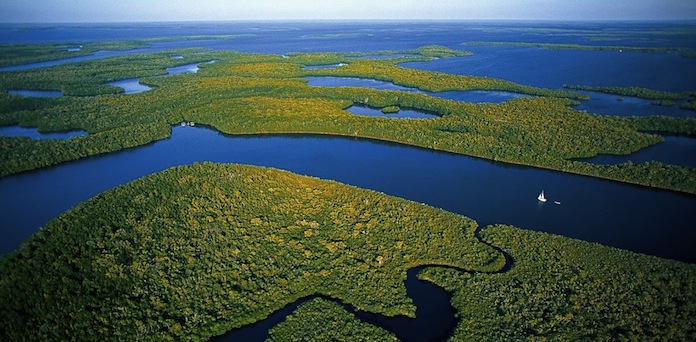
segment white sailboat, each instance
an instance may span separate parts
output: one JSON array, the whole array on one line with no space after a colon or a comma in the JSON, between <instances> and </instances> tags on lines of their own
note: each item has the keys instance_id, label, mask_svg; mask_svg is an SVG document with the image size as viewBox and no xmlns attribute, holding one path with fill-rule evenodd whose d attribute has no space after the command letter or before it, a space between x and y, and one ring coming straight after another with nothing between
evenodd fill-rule
<instances>
[{"instance_id":1,"label":"white sailboat","mask_svg":"<svg viewBox=\"0 0 696 342\"><path fill-rule=\"evenodd\" d=\"M545 198L544 191L542 190L538 197L538 200L541 202L545 202L548 200Z\"/></svg>"}]
</instances>

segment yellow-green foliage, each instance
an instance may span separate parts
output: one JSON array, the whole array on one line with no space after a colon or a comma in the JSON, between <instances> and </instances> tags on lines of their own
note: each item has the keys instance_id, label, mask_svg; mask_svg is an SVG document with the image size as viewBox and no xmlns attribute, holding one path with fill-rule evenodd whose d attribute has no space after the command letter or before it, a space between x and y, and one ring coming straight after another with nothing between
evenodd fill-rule
<instances>
[{"instance_id":1,"label":"yellow-green foliage","mask_svg":"<svg viewBox=\"0 0 696 342\"><path fill-rule=\"evenodd\" d=\"M304 70L304 74L308 76L336 76L369 78L392 82L399 85L435 92L450 91L491 90L516 92L534 95L565 97L579 99L586 99L585 95L566 91L545 89L526 86L494 78L448 74L444 73L399 67L391 60L371 60L356 60L347 65L337 68Z\"/></svg>"},{"instance_id":2,"label":"yellow-green foliage","mask_svg":"<svg viewBox=\"0 0 696 342\"><path fill-rule=\"evenodd\" d=\"M400 109L398 106L386 106L388 107L383 107L381 110L382 113L389 114L397 113L401 110Z\"/></svg>"},{"instance_id":3,"label":"yellow-green foliage","mask_svg":"<svg viewBox=\"0 0 696 342\"><path fill-rule=\"evenodd\" d=\"M145 144L169 136L167 126L187 119L211 126L229 134L286 133L315 133L373 138L513 163L540 167L681 191L696 193L695 169L654 163L613 166L594 165L570 160L604 154L628 154L663 140L660 136L641 133L652 129L678 133L693 131L687 119L646 118L638 119L591 115L570 109L573 100L563 98L580 96L567 91L536 88L490 78L446 74L398 67L397 60L375 60L355 59L362 54L300 53L287 56L225 52L202 53L198 50L175 51L121 57L26 71L0 74L0 89L61 89L68 94L98 94L118 91L113 87L101 84L110 80L163 74L166 67L178 64L215 60L214 64L201 64L199 73L164 77L146 77L140 81L154 87L151 91L130 95L109 94L93 96L36 99L0 94L0 125L20 124L48 131L79 129L89 132L90 136L66 141L34 141L18 138L0 138L0 158L9 162L0 164L0 172L2 176L102 153L107 153ZM474 104L446 100L422 94L351 87L326 88L308 86L302 77L311 75L369 77L432 91L485 89L512 91L551 97L518 98L499 104ZM435 119L401 119L352 115L344 110L353 104L378 108L408 108L440 115ZM418 59L459 55L464 52L434 46L406 52L423 55L404 59ZM348 64L337 68L306 70L302 66L334 63L339 61ZM184 55L183 59L169 58L175 53ZM109 135L108 141L96 138L102 134ZM146 131L141 127L156 127L155 131Z\"/></svg>"},{"instance_id":4,"label":"yellow-green foliage","mask_svg":"<svg viewBox=\"0 0 696 342\"><path fill-rule=\"evenodd\" d=\"M506 226L484 228L480 234L483 240L510 253L516 262L510 271L501 274L467 273L445 268L427 268L420 276L453 292L452 303L458 311L460 320L452 341L471 341L560 340L564 341L599 340L688 341L696 340L696 329L692 323L696 313L696 266L639 254L544 233L528 231Z\"/></svg>"},{"instance_id":5,"label":"yellow-green foliage","mask_svg":"<svg viewBox=\"0 0 696 342\"><path fill-rule=\"evenodd\" d=\"M0 259L0 302L1 340L97 340L110 339L131 340L204 339L262 319L277 310L305 296L320 294L341 300L358 308L390 316L401 314L414 316L415 310L404 286L407 269L421 265L438 265L489 272L501 269L505 263L503 255L474 237L476 223L467 218L424 205L332 182L259 167L211 164L196 164L171 169L135 181L102 194L61 215L29 239L16 251Z\"/></svg>"},{"instance_id":6,"label":"yellow-green foliage","mask_svg":"<svg viewBox=\"0 0 696 342\"><path fill-rule=\"evenodd\" d=\"M65 64L53 67L33 69L25 71L9 72L0 73L0 91L15 89L50 90L60 90L66 95L79 95L111 94L122 92L123 90L115 86L103 85L107 82L138 77L165 75L167 67L209 61L211 57L195 53L201 51L196 49L184 49L175 51L116 57L105 59ZM171 59L172 54L187 55L182 59Z\"/></svg>"}]
</instances>

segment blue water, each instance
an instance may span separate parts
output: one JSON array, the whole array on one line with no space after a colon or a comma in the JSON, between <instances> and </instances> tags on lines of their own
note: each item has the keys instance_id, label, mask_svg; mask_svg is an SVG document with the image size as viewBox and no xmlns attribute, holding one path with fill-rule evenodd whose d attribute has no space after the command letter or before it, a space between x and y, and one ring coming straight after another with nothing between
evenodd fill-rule
<instances>
[{"instance_id":1,"label":"blue water","mask_svg":"<svg viewBox=\"0 0 696 342\"><path fill-rule=\"evenodd\" d=\"M134 78L132 79L128 79L110 82L107 83L107 84L119 87L123 89L125 94L134 94L144 92L152 89L152 87L145 85L140 83L140 78ZM176 75L190 73L195 73L199 71L198 63L193 64L188 64L174 67L166 68L166 76ZM176 58L177 56L171 57Z\"/></svg>"},{"instance_id":2,"label":"blue water","mask_svg":"<svg viewBox=\"0 0 696 342\"><path fill-rule=\"evenodd\" d=\"M322 76L318 77L312 76L306 78L308 81L308 85L322 87L361 87L382 90L396 90L426 94L435 97L457 101L478 103L479 102L500 103L510 99L525 96L524 94L513 93L497 91L456 91L430 92L424 91L414 88L402 86L389 82L371 79L348 77L340 77Z\"/></svg>"},{"instance_id":3,"label":"blue water","mask_svg":"<svg viewBox=\"0 0 696 342\"><path fill-rule=\"evenodd\" d=\"M590 100L585 101L581 101L580 105L574 107L575 109L597 114L624 116L638 116L661 115L677 117L696 117L696 111L682 109L678 106L685 101L675 101L675 105L669 106L653 105L652 100L586 91L575 91L590 96Z\"/></svg>"},{"instance_id":4,"label":"blue water","mask_svg":"<svg viewBox=\"0 0 696 342\"><path fill-rule=\"evenodd\" d=\"M79 42L140 39L162 37L200 35L246 35L233 39L206 40L154 43L148 51L192 47L249 52L282 54L290 52L324 51L363 52L414 49L424 45L436 44L473 52L472 56L440 59L428 62L404 64L406 66L448 72L501 78L529 85L559 89L564 84L636 86L662 90L685 91L696 89L696 60L675 55L601 51L553 50L540 48L461 45L471 41L509 41L606 45L696 47L695 35L683 34L668 35L661 31L672 29L694 29L689 23L570 23L422 22L372 22L241 22L69 25L0 25L0 43ZM612 32L624 32L620 40L592 40L593 36ZM562 34L550 30L583 30Z\"/></svg>"},{"instance_id":5,"label":"blue water","mask_svg":"<svg viewBox=\"0 0 696 342\"><path fill-rule=\"evenodd\" d=\"M629 161L636 163L651 161L659 161L664 163L689 167L696 168L696 139L687 137L673 136L665 136L665 141L661 143L645 148L633 154L623 156L615 155L600 155L593 158L585 159L583 161L592 163L608 165L621 163Z\"/></svg>"},{"instance_id":6,"label":"blue water","mask_svg":"<svg viewBox=\"0 0 696 342\"><path fill-rule=\"evenodd\" d=\"M565 84L601 86L633 86L668 91L688 91L696 89L696 59L667 54L603 51L555 50L541 48L523 47L462 46L458 48L473 52L472 56L439 59L427 62L414 62L401 64L402 66L450 73L500 78L523 84L546 88L559 89Z\"/></svg>"},{"instance_id":7,"label":"blue water","mask_svg":"<svg viewBox=\"0 0 696 342\"><path fill-rule=\"evenodd\" d=\"M13 95L17 95L27 97L59 97L63 95L61 91L43 90L8 90L8 94Z\"/></svg>"},{"instance_id":8,"label":"blue water","mask_svg":"<svg viewBox=\"0 0 696 342\"><path fill-rule=\"evenodd\" d=\"M525 167L519 167L462 156L366 140L311 136L278 136L226 137L204 127L173 127L173 137L148 146L0 179L0 205L4 210L0 247L0 253L7 253L52 218L83 201L113 187L172 166L202 161L227 162L269 166L326 179L331 179L424 203L473 218L481 224L505 223L536 230L545 231L662 257L696 262L696 234L692 223L696 217L696 197L585 177ZM559 200L563 205L539 204L535 198L542 188L550 201Z\"/></svg>"},{"instance_id":9,"label":"blue water","mask_svg":"<svg viewBox=\"0 0 696 342\"><path fill-rule=\"evenodd\" d=\"M692 229L696 216L696 197L557 172L508 165L468 157L360 139L305 136L226 137L206 128L174 127L172 138L143 147L91 158L0 179L0 255L10 251L54 217L101 192L143 176L174 166L200 161L231 162L275 167L380 191L472 217L482 225L501 222L668 258L696 263L696 232ZM527 85L558 89L567 84L643 87L671 91L696 91L696 60L675 55L597 51L550 50L539 48L502 47L461 45L470 41L508 41L610 45L696 47L694 34L665 34L670 30L695 29L692 23L589 23L395 22L262 22L20 25L0 24L0 44L108 41L195 35L242 35L237 38L153 43L149 48L127 51L101 51L89 56L22 66L1 67L0 71L19 70L114 56L191 47L257 53L285 54L291 52L365 52L414 49L432 43L475 53L471 56L439 59L427 62L406 63L401 66L459 74L496 77ZM626 98L620 103L612 96L592 93L592 100L579 104L578 109L602 114L694 116L691 112L665 107L649 106L642 100ZM693 139L669 136L665 143L638 153L654 153L646 158L664 158L672 154L680 160L694 161L693 148L680 146L693 144ZM488 92L454 92L438 94L457 101L480 102L501 102L520 95ZM451 320L449 306L429 313L435 320ZM543 188L550 202L540 204L535 197ZM392 84L365 81L383 89L400 89ZM389 330L408 329L409 321Z\"/></svg>"},{"instance_id":10,"label":"blue water","mask_svg":"<svg viewBox=\"0 0 696 342\"><path fill-rule=\"evenodd\" d=\"M136 49L138 50L114 51L98 51L91 55L48 61L27 64L12 66L6 66L0 67L0 72L20 71L38 68L60 65L84 61L107 58L111 57L135 54L153 51L150 49Z\"/></svg>"},{"instance_id":11,"label":"blue water","mask_svg":"<svg viewBox=\"0 0 696 342\"><path fill-rule=\"evenodd\" d=\"M145 85L141 84L139 78L135 78L131 79L128 79L110 82L106 84L122 88L124 90L123 94L134 94L144 92L152 89L152 87Z\"/></svg>"}]
</instances>

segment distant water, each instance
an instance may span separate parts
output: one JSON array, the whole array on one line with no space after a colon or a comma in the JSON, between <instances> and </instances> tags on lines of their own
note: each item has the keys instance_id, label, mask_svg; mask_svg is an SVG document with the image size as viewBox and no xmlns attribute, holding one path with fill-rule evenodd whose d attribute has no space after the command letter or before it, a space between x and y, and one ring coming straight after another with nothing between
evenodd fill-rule
<instances>
[{"instance_id":1,"label":"distant water","mask_svg":"<svg viewBox=\"0 0 696 342\"><path fill-rule=\"evenodd\" d=\"M474 52L472 56L439 59L428 62L407 63L402 66L464 74L497 77L528 85L560 89L563 84L636 86L673 91L696 91L696 60L671 54L625 53L606 51L551 50L539 48L461 45L470 41L506 41L644 46L673 46L696 47L696 38L688 35L668 35L669 30L694 29L694 25L679 23L543 23L447 22L394 22L247 22L41 25L0 25L0 43L37 43L109 41L196 35L239 35L233 39L188 40L153 43L151 47L137 52L160 51L178 48L200 47L209 49L281 54L306 51L346 51L365 52L385 50L406 50L433 44ZM603 206L612 209L605 213L588 214L589 206L612 197L610 192L600 196L596 192L613 188L617 183L589 179L598 184L582 188L570 187L563 179L568 175L548 173L536 183L520 179L509 185L507 193L490 192L492 188L519 171L501 164L500 174L487 180L477 179L456 196L438 194L429 187L419 194L402 192L397 183L402 182L410 189L429 177L418 177L419 181L399 177L405 166L398 172L385 174L373 183L357 182L364 187L382 189L383 185L394 184L399 191L388 190L393 194L420 201L427 192L431 204L469 215L483 223L499 222L551 231L592 241L601 241L635 250L646 250L619 239L604 240L607 234L606 225L595 222L610 220L618 232L630 231L632 237L638 222L652 222L651 227L668 225L661 213L646 214L642 204L634 203L629 199L618 199ZM563 206L511 211L509 201L533 197L544 187L548 194L563 200ZM571 218L566 204L574 192L585 193L585 188L596 189L588 198L594 199L584 204L581 217ZM328 158L310 159L304 167L334 168L339 161ZM647 190L646 203L664 203L660 198L671 193L657 190ZM139 161L129 161L129 170L147 166L154 160L150 157ZM536 210L558 212L552 221L541 221ZM508 93L485 93L486 100L497 98L497 102L507 100ZM391 83L359 79L386 89L401 89ZM99 52L89 58L100 58L134 51ZM187 152L197 157L192 160L208 159L199 155L209 148L201 145L199 150ZM487 170L486 164L476 164L467 169L476 173ZM669 239L670 244L680 244L685 240L679 233ZM491 201L461 201L464 193L466 198L499 198ZM694 210L672 212L673 217L688 217ZM601 234L587 234L590 226L604 227ZM689 160L696 158L687 151L674 154ZM345 179L339 174L318 174L331 179ZM421 165L424 161L410 158L407 165ZM354 153L360 144L344 148L346 153ZM671 256L662 245L656 255ZM359 180L367 170L357 168L355 175ZM60 203L66 193L53 194ZM253 159L248 162L266 164L264 159ZM484 205L486 215L474 214ZM600 221L589 221L577 227L578 222L593 218ZM88 167L81 174L99 172ZM146 167L141 175L157 171ZM520 189L521 184L534 186L524 191ZM669 140L656 149L674 144ZM642 104L630 111L641 112ZM601 106L588 102L580 106ZM195 144L203 144L209 140L203 139ZM575 227L568 231L558 227ZM634 102L630 100L621 101L629 105ZM654 32L662 32L657 40ZM641 217L638 221L630 216Z\"/></svg>"},{"instance_id":2,"label":"distant water","mask_svg":"<svg viewBox=\"0 0 696 342\"><path fill-rule=\"evenodd\" d=\"M275 136L229 137L205 128L174 127L172 138L134 149L94 157L0 179L0 255L9 252L54 217L101 192L168 167L200 161L231 162L275 167L380 191L472 217L482 225L504 223L692 263L696 262L695 244L696 197L688 195L526 167L522 167L370 140L311 136ZM233 39L188 40L152 43L150 48L125 51L101 51L89 56L17 66L0 67L0 73L130 54L186 48L205 48L215 51L285 54L291 52L369 52L383 50L406 50L434 44L475 53L471 56L439 59L427 62L404 63L400 66L443 72L500 78L527 85L561 90L564 84L604 86L635 86L670 91L696 91L696 60L675 55L597 51L551 50L539 48L461 45L471 41L502 41L607 45L696 47L696 36L667 33L694 29L694 25L679 23L634 23L428 22L382 22L256 22L22 25L0 24L0 44L90 42L202 35L240 35ZM675 107L655 107L642 100L626 98L620 104L613 95L592 94L592 100L581 103L576 109L603 114L693 116ZM694 160L693 139L669 136L666 142L627 157L599 156L591 162L612 163L630 158ZM500 102L522 95L499 92L444 92L437 95L459 101L478 102ZM417 90L369 80L363 81L379 89ZM425 313L433 320L451 321L451 313ZM543 189L551 201L541 204L535 197ZM321 86L341 86L333 80L323 79ZM409 326L404 328L428 330L430 326ZM267 329L263 327L253 335L265 336ZM183 66L181 72L196 72ZM410 292L417 284L408 284ZM418 303L419 311L426 304Z\"/></svg>"},{"instance_id":3,"label":"distant water","mask_svg":"<svg viewBox=\"0 0 696 342\"><path fill-rule=\"evenodd\" d=\"M7 94L13 95L17 95L27 97L59 97L63 95L62 91L40 90L9 90Z\"/></svg>"},{"instance_id":4,"label":"distant water","mask_svg":"<svg viewBox=\"0 0 696 342\"><path fill-rule=\"evenodd\" d=\"M240 38L182 41L153 43L151 48L141 51L161 51L178 48L199 47L215 50L231 50L247 52L283 54L290 52L330 51L343 52L368 52L384 50L406 50L434 44L474 52L472 56L444 58L428 62L403 64L405 66L461 74L495 77L529 85L556 89L566 84L621 86L635 86L672 91L685 91L696 90L696 59L667 54L637 53L605 51L553 50L540 48L518 47L461 45L470 41L527 42L604 45L696 47L696 37L686 34L665 34L671 30L693 30L694 26L687 23L628 23L560 22L556 23L510 22L406 22L226 22L192 23L16 25L0 24L0 44L78 42L127 40L179 36L210 35L238 35Z\"/></svg>"}]
</instances>

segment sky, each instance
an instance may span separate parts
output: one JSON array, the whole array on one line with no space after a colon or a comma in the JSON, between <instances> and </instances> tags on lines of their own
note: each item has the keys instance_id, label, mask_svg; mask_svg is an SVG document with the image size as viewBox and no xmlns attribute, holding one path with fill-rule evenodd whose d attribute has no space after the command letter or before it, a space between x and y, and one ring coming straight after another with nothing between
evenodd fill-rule
<instances>
[{"instance_id":1,"label":"sky","mask_svg":"<svg viewBox=\"0 0 696 342\"><path fill-rule=\"evenodd\" d=\"M348 20L352 19L369 20L383 19L402 20L602 20L696 20L696 0L270 0L63 0L0 0L0 23L117 22L190 21L267 20Z\"/></svg>"}]
</instances>

